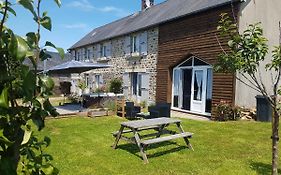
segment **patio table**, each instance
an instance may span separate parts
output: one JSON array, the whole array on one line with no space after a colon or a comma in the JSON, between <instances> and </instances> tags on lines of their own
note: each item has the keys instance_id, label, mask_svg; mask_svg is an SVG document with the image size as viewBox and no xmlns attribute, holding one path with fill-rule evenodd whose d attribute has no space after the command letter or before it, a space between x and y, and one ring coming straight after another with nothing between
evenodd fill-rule
<instances>
[{"instance_id":1,"label":"patio table","mask_svg":"<svg viewBox=\"0 0 281 175\"><path fill-rule=\"evenodd\" d=\"M148 160L145 152L145 148L150 145L152 144L159 143L179 138L183 138L188 147L193 150L193 148L191 144L188 139L192 137L193 133L188 132L184 132L184 131L181 125L181 120L177 119L167 118L164 117L162 118L151 119L134 121L125 122L121 123L121 127L120 127L119 131L113 133L113 134L116 138L114 143L112 147L116 150L118 143L120 139L133 143L137 145L140 151L140 153L143 159L144 163L148 163ZM168 125L172 125L170 124L175 124L179 130L179 133L169 131L164 128L168 126ZM158 132L154 133L141 136L139 132L144 130L155 130ZM133 133L133 137L129 138L129 137L124 136L125 133ZM157 137L150 139L143 139L147 137L152 137L155 136ZM162 137L160 136L163 134L170 134L170 135ZM129 130L124 130L126 128Z\"/></svg>"}]
</instances>

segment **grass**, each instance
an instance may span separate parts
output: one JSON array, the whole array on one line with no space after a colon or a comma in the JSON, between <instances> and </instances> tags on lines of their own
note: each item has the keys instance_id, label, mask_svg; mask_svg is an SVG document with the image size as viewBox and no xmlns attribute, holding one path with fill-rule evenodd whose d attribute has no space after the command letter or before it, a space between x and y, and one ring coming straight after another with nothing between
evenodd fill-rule
<instances>
[{"instance_id":1,"label":"grass","mask_svg":"<svg viewBox=\"0 0 281 175\"><path fill-rule=\"evenodd\" d=\"M92 119L75 117L74 118L47 120L46 127L42 132L38 133L40 136L49 135L52 140L51 146L46 151L54 156L54 165L60 169L60 174L65 175L75 174L76 175L112 175L124 174L169 175L204 174L205 175L226 174L230 175L247 174L270 174L271 170L271 156L270 123L248 122L206 122L187 120L182 119L183 123L183 128L187 131L195 133L191 141L195 151L193 152L185 147L184 139L179 139L174 141L153 145L147 150L149 164L144 164L135 145L121 141L119 145L118 149L114 150L110 147L114 141L111 132L119 129L120 123L125 120L115 117L105 117Z\"/></svg>"}]
</instances>

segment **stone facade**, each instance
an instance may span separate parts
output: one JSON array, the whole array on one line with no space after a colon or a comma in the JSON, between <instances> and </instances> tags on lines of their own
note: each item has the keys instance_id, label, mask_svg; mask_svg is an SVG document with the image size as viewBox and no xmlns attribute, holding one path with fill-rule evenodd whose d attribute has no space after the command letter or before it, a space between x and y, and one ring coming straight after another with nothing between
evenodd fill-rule
<instances>
[{"instance_id":1,"label":"stone facade","mask_svg":"<svg viewBox=\"0 0 281 175\"><path fill-rule=\"evenodd\" d=\"M100 63L112 65L110 68L98 69L87 72L85 72L83 76L81 73L81 79L84 79L85 75L89 77L92 84L95 84L95 75L101 75L104 83L104 86L108 87L110 81L114 78L120 78L122 81L124 73L129 73L136 72L149 74L149 92L148 99L145 101L151 103L155 102L156 94L156 76L157 72L156 68L157 64L158 46L158 28L152 28L147 30L147 54L138 56L130 55L126 55L125 51L126 49L126 37L130 36L130 35L119 37L109 40L102 42L103 43L110 43L111 47L110 56L103 58L99 58L98 54L100 49L100 43L97 43L91 46L87 46L86 50L89 50L91 56L85 56L85 48L81 48L72 53L77 57L77 52L80 52L80 61L82 52L83 58L90 58L89 60L85 59L81 59L88 61L96 63ZM131 90L129 86L128 95L128 99L132 98ZM92 86L92 88L85 91L89 92L94 92L96 87ZM136 100L135 98L131 100ZM133 34L139 34L138 33ZM131 82L128 83L131 84Z\"/></svg>"}]
</instances>

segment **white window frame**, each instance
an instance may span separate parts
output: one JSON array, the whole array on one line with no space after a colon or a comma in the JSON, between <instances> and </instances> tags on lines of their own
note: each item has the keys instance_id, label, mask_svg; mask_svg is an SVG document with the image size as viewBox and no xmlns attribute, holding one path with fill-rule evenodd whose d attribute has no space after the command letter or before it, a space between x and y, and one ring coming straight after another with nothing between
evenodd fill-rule
<instances>
[{"instance_id":1,"label":"white window frame","mask_svg":"<svg viewBox=\"0 0 281 175\"><path fill-rule=\"evenodd\" d=\"M139 53L140 51L140 40L138 44L137 45L137 41L139 40L139 34L133 34L135 35L131 35L131 53ZM136 46L139 45L139 47Z\"/></svg>"},{"instance_id":2,"label":"white window frame","mask_svg":"<svg viewBox=\"0 0 281 175\"><path fill-rule=\"evenodd\" d=\"M101 58L106 57L107 57L106 52L107 47L106 44L102 43L101 45L100 43L100 56Z\"/></svg>"}]
</instances>

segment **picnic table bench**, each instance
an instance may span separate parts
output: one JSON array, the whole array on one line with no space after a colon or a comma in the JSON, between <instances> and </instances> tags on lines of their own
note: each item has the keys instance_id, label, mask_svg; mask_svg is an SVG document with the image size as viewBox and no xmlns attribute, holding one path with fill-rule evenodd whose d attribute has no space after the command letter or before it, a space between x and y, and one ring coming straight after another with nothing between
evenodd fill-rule
<instances>
[{"instance_id":1,"label":"picnic table bench","mask_svg":"<svg viewBox=\"0 0 281 175\"><path fill-rule=\"evenodd\" d=\"M119 131L114 132L112 133L114 137L116 137L115 141L112 147L116 150L118 143L120 139L128 141L128 142L136 144L138 147L142 156L144 163L148 163L148 160L146 155L145 150L149 145L163 142L175 139L182 138L183 138L188 147L192 150L194 149L188 139L192 137L193 133L187 132L184 131L181 125L181 120L177 119L165 118L155 118L157 119L152 119L133 121L125 122L121 123L121 127L120 127ZM168 125L172 125L170 124L176 124L177 128L179 129L179 133L165 129ZM148 130L152 130L152 129L158 132L154 133L148 134L141 136L139 132L141 131ZM123 135L127 133L133 133L134 137L127 137ZM148 139L143 139L148 137L154 137L156 138ZM160 136L164 134L170 134L169 136ZM124 130L124 128L128 128L128 130Z\"/></svg>"}]
</instances>

